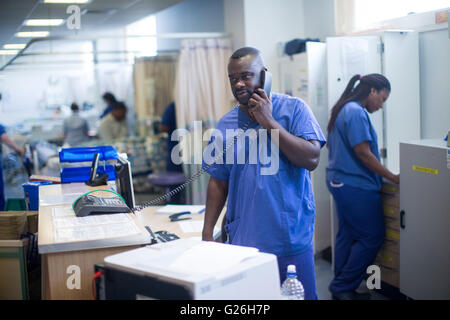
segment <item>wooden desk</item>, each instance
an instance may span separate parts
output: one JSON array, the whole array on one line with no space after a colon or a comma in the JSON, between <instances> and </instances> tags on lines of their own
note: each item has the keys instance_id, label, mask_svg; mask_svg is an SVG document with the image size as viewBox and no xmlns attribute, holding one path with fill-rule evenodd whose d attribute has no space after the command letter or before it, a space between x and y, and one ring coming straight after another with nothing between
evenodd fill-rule
<instances>
[{"instance_id":1,"label":"wooden desk","mask_svg":"<svg viewBox=\"0 0 450 320\"><path fill-rule=\"evenodd\" d=\"M70 204L56 205L42 205L42 199L49 195L68 195L77 193L82 194L95 189L105 189L110 187L89 187L82 183L43 186L39 187L40 202L39 211L39 228L38 245L42 262L42 299L59 300L86 300L93 299L92 292L92 278L94 274L94 264L102 263L105 257L111 255L130 250L150 243L150 237L143 226L149 225L153 232L164 230L176 234L181 238L201 236L201 232L193 233L183 233L178 222L170 222L168 215L155 213L159 206L149 207L139 212L135 215L130 214L147 240L132 244L126 241L116 241L112 244L106 241L100 247L90 248L83 243L72 242L68 248L67 243L62 244L54 242L52 216L53 208L60 207L70 207ZM74 283L74 279L79 270L80 288L69 289L70 285ZM217 224L218 229L215 233L215 237L220 236L220 228L223 217L226 210L224 209ZM184 221L202 221L205 214L191 214L192 220ZM99 191L97 195L103 197L115 196L111 193ZM77 270L70 266L76 266Z\"/></svg>"}]
</instances>

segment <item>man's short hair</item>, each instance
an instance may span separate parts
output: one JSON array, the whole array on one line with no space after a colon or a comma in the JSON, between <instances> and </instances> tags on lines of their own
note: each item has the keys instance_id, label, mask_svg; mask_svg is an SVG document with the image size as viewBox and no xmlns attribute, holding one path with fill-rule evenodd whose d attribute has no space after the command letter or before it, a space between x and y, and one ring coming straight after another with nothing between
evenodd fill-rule
<instances>
[{"instance_id":1,"label":"man's short hair","mask_svg":"<svg viewBox=\"0 0 450 320\"><path fill-rule=\"evenodd\" d=\"M252 47L244 47L235 51L230 58L231 59L239 59L248 55L256 56L260 56L261 52L257 49Z\"/></svg>"}]
</instances>

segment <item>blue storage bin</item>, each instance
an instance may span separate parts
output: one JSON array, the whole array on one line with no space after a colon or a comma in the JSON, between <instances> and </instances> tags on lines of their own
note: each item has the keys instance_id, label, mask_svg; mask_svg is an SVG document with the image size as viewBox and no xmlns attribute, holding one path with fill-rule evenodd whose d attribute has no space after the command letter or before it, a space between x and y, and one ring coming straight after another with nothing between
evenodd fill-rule
<instances>
[{"instance_id":1,"label":"blue storage bin","mask_svg":"<svg viewBox=\"0 0 450 320\"><path fill-rule=\"evenodd\" d=\"M111 146L99 146L95 147L86 147L68 148L64 148L59 152L60 163L65 163L88 162L92 162L96 153L100 153L99 161L110 160L114 160L118 158L118 154L116 150Z\"/></svg>"},{"instance_id":2,"label":"blue storage bin","mask_svg":"<svg viewBox=\"0 0 450 320\"><path fill-rule=\"evenodd\" d=\"M71 167L67 168L63 168L61 171L61 183L84 182L88 181L90 177L91 167ZM114 166L108 164L105 168L99 165L99 166L96 172L100 174L105 172L109 175L108 181L115 180L115 175Z\"/></svg>"},{"instance_id":3,"label":"blue storage bin","mask_svg":"<svg viewBox=\"0 0 450 320\"><path fill-rule=\"evenodd\" d=\"M111 146L98 146L96 147L89 147L67 148L62 149L59 154L61 169L61 183L84 182L89 181L91 169L91 164L96 153L100 154L97 173L107 173L109 176L108 180L115 180L115 173L114 166L110 163L105 164L101 162L108 161L108 162L118 159L118 152ZM73 165L80 162L80 166L75 166ZM64 167L65 163L71 166Z\"/></svg>"},{"instance_id":4,"label":"blue storage bin","mask_svg":"<svg viewBox=\"0 0 450 320\"><path fill-rule=\"evenodd\" d=\"M52 184L52 182L46 181L32 181L34 182L29 182L25 183L22 185L24 190L25 197L25 201L27 206L27 210L32 211L37 211L39 208L39 187L43 185L48 185Z\"/></svg>"}]
</instances>

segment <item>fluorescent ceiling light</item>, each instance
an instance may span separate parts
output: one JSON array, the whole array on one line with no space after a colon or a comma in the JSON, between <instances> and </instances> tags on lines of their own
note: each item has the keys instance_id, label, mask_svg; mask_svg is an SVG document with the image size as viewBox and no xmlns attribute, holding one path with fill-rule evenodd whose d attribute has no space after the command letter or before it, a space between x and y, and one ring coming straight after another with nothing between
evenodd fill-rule
<instances>
[{"instance_id":1,"label":"fluorescent ceiling light","mask_svg":"<svg viewBox=\"0 0 450 320\"><path fill-rule=\"evenodd\" d=\"M22 49L26 47L26 44L6 44L2 47L5 49Z\"/></svg>"},{"instance_id":2,"label":"fluorescent ceiling light","mask_svg":"<svg viewBox=\"0 0 450 320\"><path fill-rule=\"evenodd\" d=\"M90 0L45 0L42 2L47 3L60 3L67 4L71 3L76 4L82 4L90 2Z\"/></svg>"},{"instance_id":3,"label":"fluorescent ceiling light","mask_svg":"<svg viewBox=\"0 0 450 320\"><path fill-rule=\"evenodd\" d=\"M49 35L49 32L47 31L34 31L30 32L19 32L14 35L17 37L45 37Z\"/></svg>"},{"instance_id":4,"label":"fluorescent ceiling light","mask_svg":"<svg viewBox=\"0 0 450 320\"><path fill-rule=\"evenodd\" d=\"M64 19L27 19L24 24L27 26L57 26L61 25L64 21Z\"/></svg>"},{"instance_id":5,"label":"fluorescent ceiling light","mask_svg":"<svg viewBox=\"0 0 450 320\"><path fill-rule=\"evenodd\" d=\"M18 53L18 50L0 50L0 55L14 55Z\"/></svg>"}]
</instances>

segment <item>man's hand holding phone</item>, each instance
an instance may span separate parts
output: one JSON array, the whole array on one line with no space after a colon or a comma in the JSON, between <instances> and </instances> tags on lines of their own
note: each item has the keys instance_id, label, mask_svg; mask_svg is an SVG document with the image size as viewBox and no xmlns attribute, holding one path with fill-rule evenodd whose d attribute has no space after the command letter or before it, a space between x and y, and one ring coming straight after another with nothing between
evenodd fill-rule
<instances>
[{"instance_id":1,"label":"man's hand holding phone","mask_svg":"<svg viewBox=\"0 0 450 320\"><path fill-rule=\"evenodd\" d=\"M267 128L269 122L274 120L272 113L273 107L272 103L271 98L267 96L264 90L260 88L257 88L251 97L248 102L248 110L253 121L255 121Z\"/></svg>"}]
</instances>

